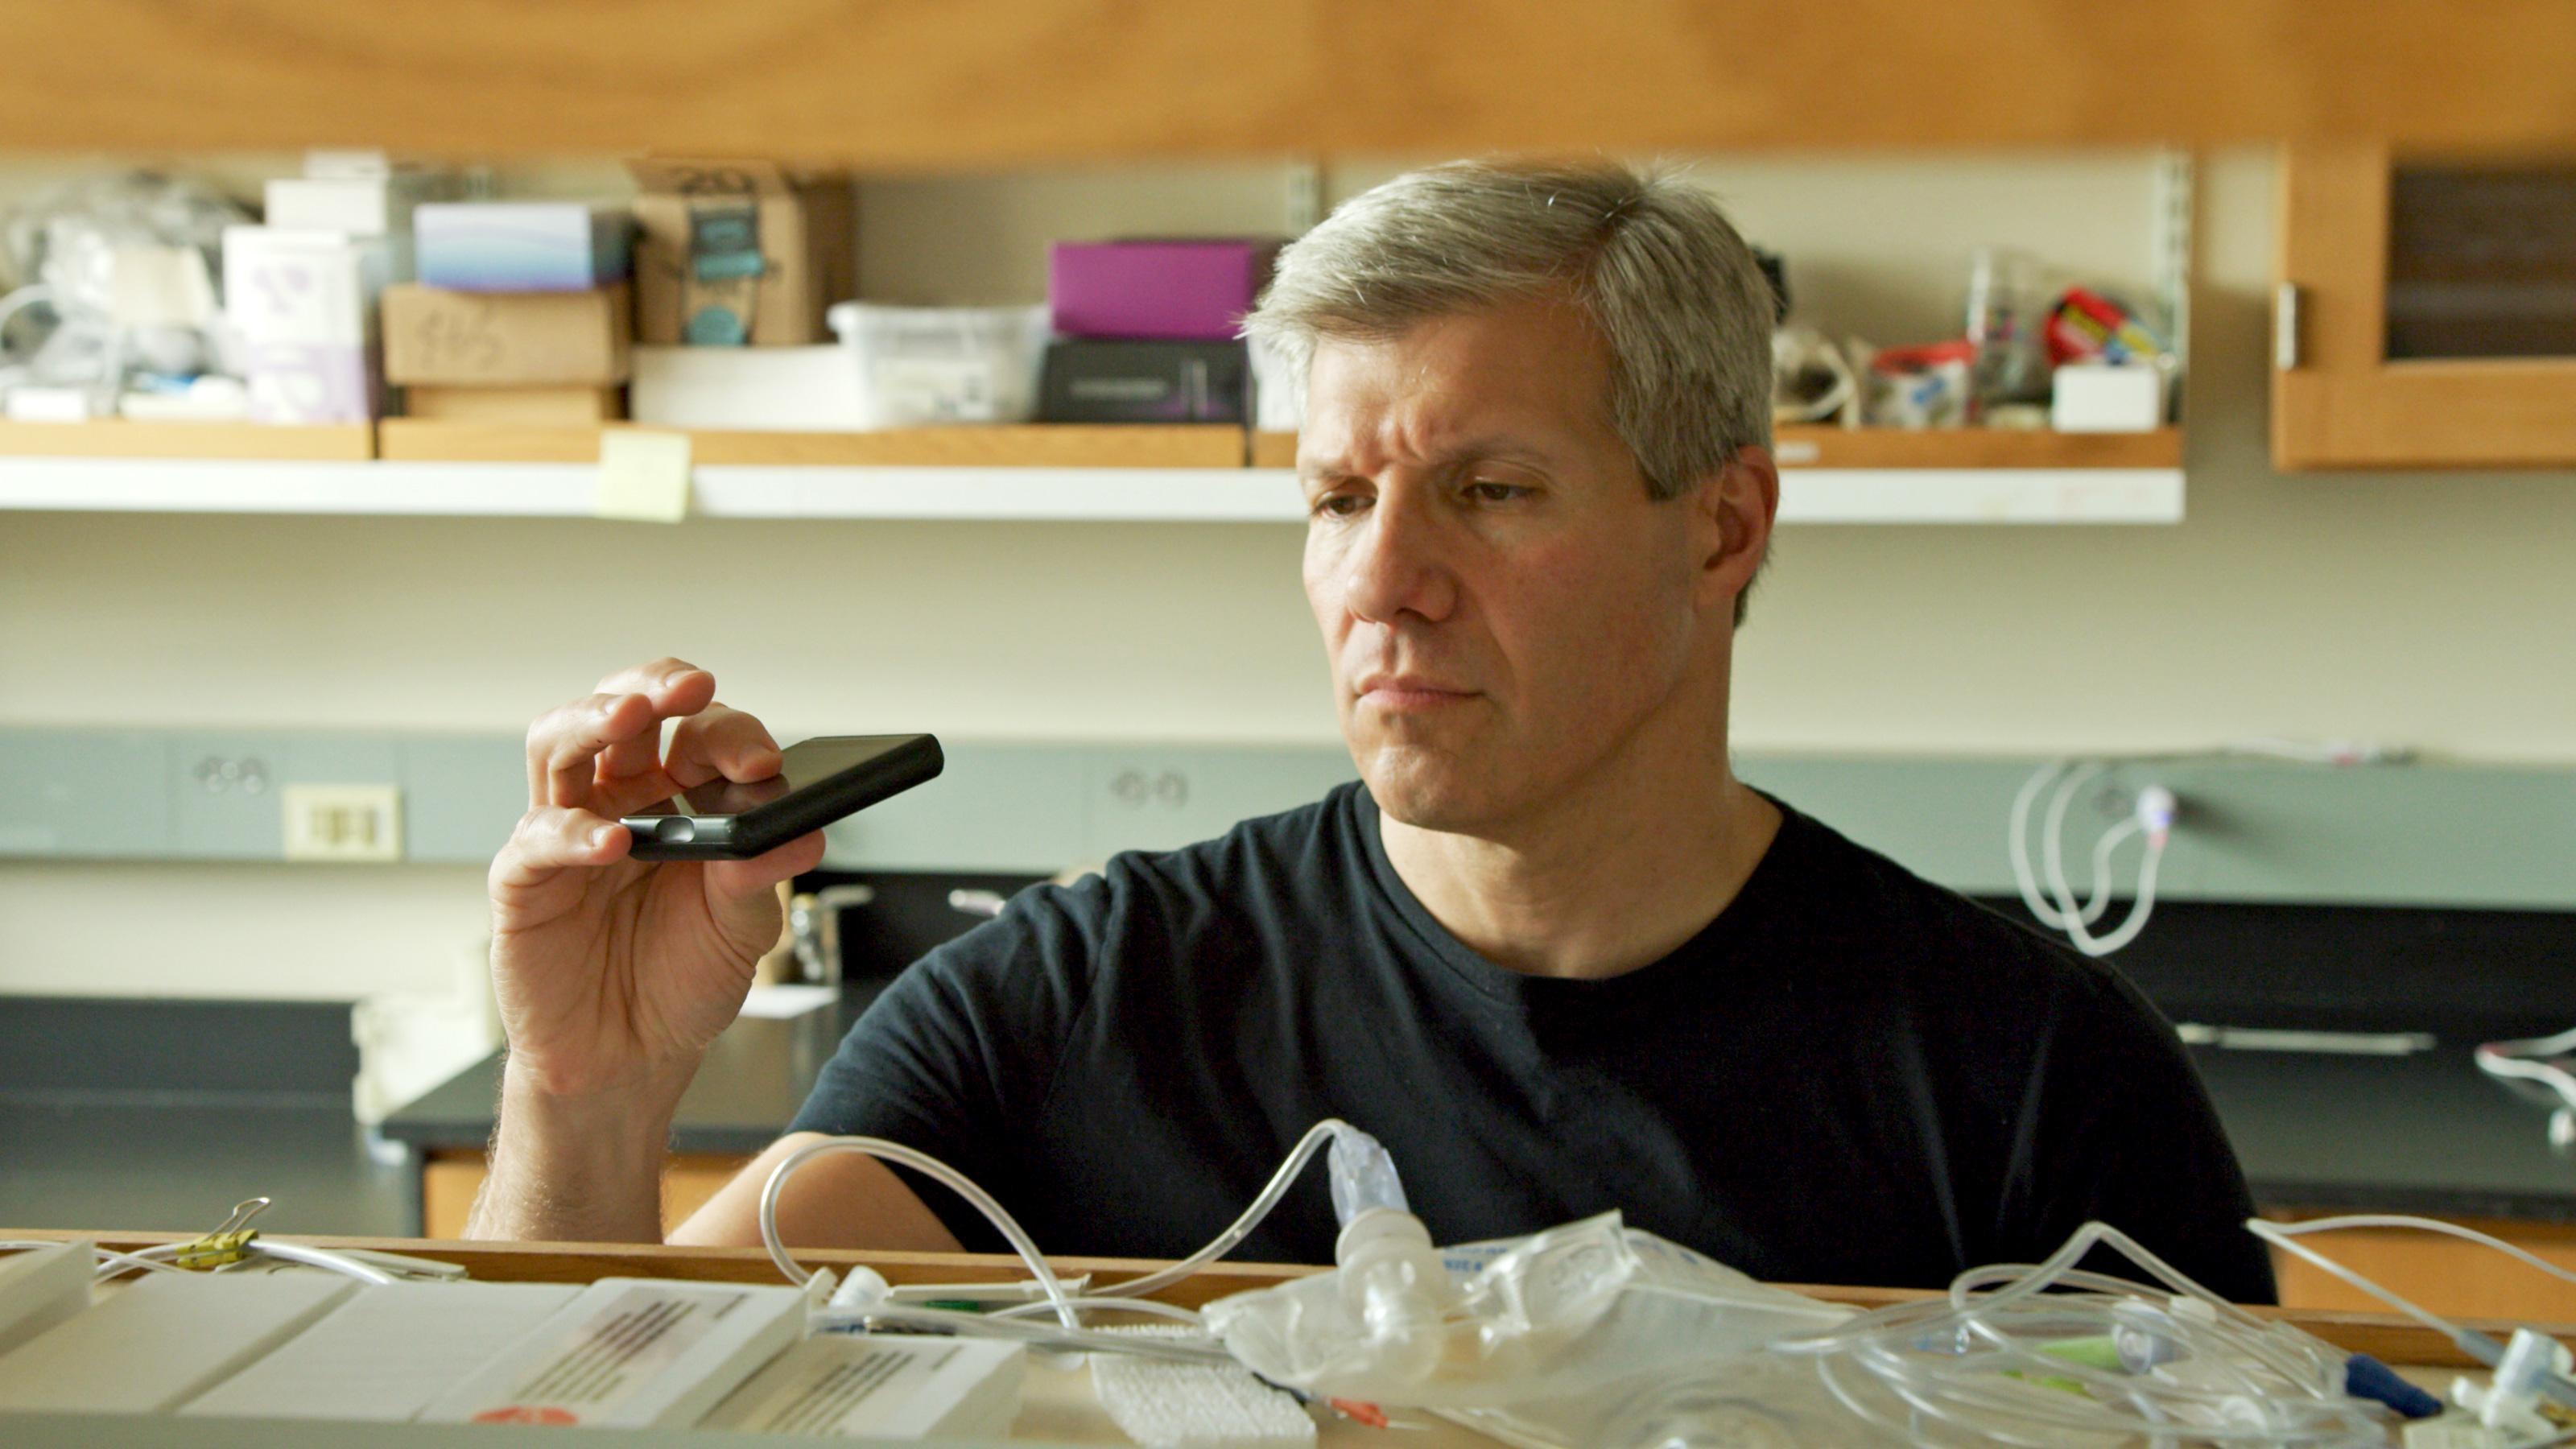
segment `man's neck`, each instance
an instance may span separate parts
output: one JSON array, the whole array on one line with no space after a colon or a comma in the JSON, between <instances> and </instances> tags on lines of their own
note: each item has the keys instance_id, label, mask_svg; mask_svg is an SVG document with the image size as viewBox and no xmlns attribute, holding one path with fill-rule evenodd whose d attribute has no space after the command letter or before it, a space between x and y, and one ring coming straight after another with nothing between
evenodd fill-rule
<instances>
[{"instance_id":1,"label":"man's neck","mask_svg":"<svg viewBox=\"0 0 2576 1449\"><path fill-rule=\"evenodd\" d=\"M1777 807L1733 777L1721 748L1684 780L1663 771L1637 771L1600 783L1495 837L1425 830L1380 814L1382 841L1392 867L1435 919L1478 954L1506 968L1538 976L1605 979L1650 964L1688 941L1731 903L1766 852L1783 819Z\"/></svg>"}]
</instances>

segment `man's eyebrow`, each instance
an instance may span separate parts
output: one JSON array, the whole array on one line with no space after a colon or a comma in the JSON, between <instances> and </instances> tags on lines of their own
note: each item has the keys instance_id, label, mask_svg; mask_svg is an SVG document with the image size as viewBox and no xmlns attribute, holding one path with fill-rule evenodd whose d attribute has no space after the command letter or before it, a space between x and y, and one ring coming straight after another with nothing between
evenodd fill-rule
<instances>
[{"instance_id":1,"label":"man's eyebrow","mask_svg":"<svg viewBox=\"0 0 2576 1449\"><path fill-rule=\"evenodd\" d=\"M1556 455L1543 446L1524 437L1499 433L1464 440L1441 449L1431 460L1435 466L1451 466L1483 459L1526 463L1541 466L1553 466L1557 460ZM1301 479L1308 481L1344 479L1366 476L1352 470L1345 458L1335 456L1300 464L1298 471Z\"/></svg>"}]
</instances>

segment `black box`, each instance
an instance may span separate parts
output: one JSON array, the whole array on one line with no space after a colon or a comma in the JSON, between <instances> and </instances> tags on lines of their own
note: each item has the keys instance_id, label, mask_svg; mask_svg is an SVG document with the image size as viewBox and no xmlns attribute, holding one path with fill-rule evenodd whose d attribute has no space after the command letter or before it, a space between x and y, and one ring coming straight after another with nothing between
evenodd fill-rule
<instances>
[{"instance_id":1,"label":"black box","mask_svg":"<svg viewBox=\"0 0 2576 1449\"><path fill-rule=\"evenodd\" d=\"M1052 341L1046 353L1039 405L1040 421L1075 423L1247 423L1251 415L1249 358L1243 342L1077 339Z\"/></svg>"}]
</instances>

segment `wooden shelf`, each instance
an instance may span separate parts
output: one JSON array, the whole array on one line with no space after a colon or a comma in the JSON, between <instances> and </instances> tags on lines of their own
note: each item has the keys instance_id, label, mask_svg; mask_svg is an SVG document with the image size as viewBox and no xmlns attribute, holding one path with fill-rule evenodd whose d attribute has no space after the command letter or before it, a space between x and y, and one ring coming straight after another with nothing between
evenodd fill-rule
<instances>
[{"instance_id":1,"label":"wooden shelf","mask_svg":"<svg viewBox=\"0 0 2576 1449\"><path fill-rule=\"evenodd\" d=\"M1775 452L1783 469L1810 468L1885 470L1932 469L2175 469L2181 466L2182 446L2179 428L2127 434L1978 429L1914 430L1886 428L1857 429L1823 426L1785 426L1775 430ZM1296 441L1294 433L1261 432L1252 435L1251 456L1255 467L1294 468Z\"/></svg>"},{"instance_id":2,"label":"wooden shelf","mask_svg":"<svg viewBox=\"0 0 2576 1449\"><path fill-rule=\"evenodd\" d=\"M1303 522L1305 512L1291 473L1273 468L844 467L699 464L693 467L694 512L699 517L753 519L909 519L1138 522ZM0 509L119 512L588 517L594 510L596 463L361 462L355 463L43 458L0 460ZM2167 524L2182 518L2184 479L2180 469L1807 469L1785 475L1780 519L1784 523Z\"/></svg>"},{"instance_id":3,"label":"wooden shelf","mask_svg":"<svg viewBox=\"0 0 2576 1449\"><path fill-rule=\"evenodd\" d=\"M293 426L235 422L135 421L106 419L75 423L47 423L0 420L0 457L181 459L264 459L342 462L365 460L375 455L373 427L368 424Z\"/></svg>"},{"instance_id":4,"label":"wooden shelf","mask_svg":"<svg viewBox=\"0 0 2576 1449\"><path fill-rule=\"evenodd\" d=\"M2170 428L2141 433L2069 433L2040 430L1851 428L1785 425L1774 430L1774 451L1782 468L1879 469L2175 469L2183 463L2181 430Z\"/></svg>"},{"instance_id":5,"label":"wooden shelf","mask_svg":"<svg viewBox=\"0 0 2576 1449\"><path fill-rule=\"evenodd\" d=\"M1245 461L1245 433L1233 425L1099 425L1049 424L939 427L858 432L691 431L693 464L778 467L1158 468L1241 468ZM394 417L379 424L379 457L404 462L597 462L603 427L485 424Z\"/></svg>"},{"instance_id":6,"label":"wooden shelf","mask_svg":"<svg viewBox=\"0 0 2576 1449\"><path fill-rule=\"evenodd\" d=\"M1349 6L1302 0L1257 6L1016 0L962 6L708 6L686 0L625 0L614 6L476 6L464 25L448 9L279 0L178 7L162 0L10 6L2 34L16 55L80 57L79 65L22 66L0 102L0 146L39 153L294 150L327 136L446 156L622 154L786 155L892 173L1134 158L1481 154L1501 150L1682 154L1768 149L2262 143L2297 136L2372 136L2430 149L2533 150L2576 137L2567 57L2576 46L2576 10L2547 4L2481 7L2470 24L2452 0L2289 6L2186 0L2146 15L2067 0L1987 0L1961 8L1860 0L1823 27L1801 0L1689 5L1620 0L1605 5ZM1141 43L1090 47L1079 64L1018 65L1013 58L1055 55L1114 15ZM1871 105L1818 104L1859 87ZM1959 85L1963 67L2011 85Z\"/></svg>"}]
</instances>

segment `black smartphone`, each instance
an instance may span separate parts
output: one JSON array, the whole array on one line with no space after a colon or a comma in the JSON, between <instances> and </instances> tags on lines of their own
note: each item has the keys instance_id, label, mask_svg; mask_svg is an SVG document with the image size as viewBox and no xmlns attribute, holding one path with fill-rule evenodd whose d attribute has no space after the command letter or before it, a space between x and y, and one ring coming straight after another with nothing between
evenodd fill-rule
<instances>
[{"instance_id":1,"label":"black smartphone","mask_svg":"<svg viewBox=\"0 0 2576 1449\"><path fill-rule=\"evenodd\" d=\"M740 783L717 779L620 819L632 834L632 859L651 860L749 859L940 775L945 759L933 735L815 737L785 748L780 772L768 780Z\"/></svg>"}]
</instances>

